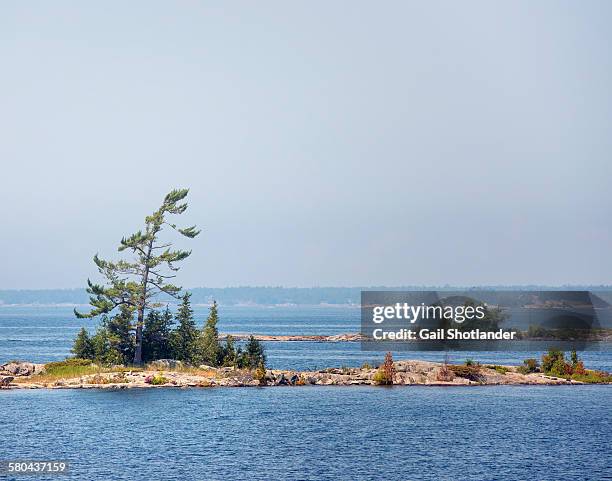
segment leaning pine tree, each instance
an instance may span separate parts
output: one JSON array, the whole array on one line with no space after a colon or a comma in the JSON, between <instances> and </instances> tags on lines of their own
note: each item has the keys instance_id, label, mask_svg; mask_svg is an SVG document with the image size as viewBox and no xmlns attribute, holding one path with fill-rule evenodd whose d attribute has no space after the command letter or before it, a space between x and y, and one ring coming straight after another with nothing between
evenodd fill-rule
<instances>
[{"instance_id":1,"label":"leaning pine tree","mask_svg":"<svg viewBox=\"0 0 612 481\"><path fill-rule=\"evenodd\" d=\"M179 228L168 220L169 215L178 215L184 213L188 206L184 200L188 193L188 189L176 189L167 194L158 210L145 218L145 228L126 238L122 238L118 251L131 251L134 255L133 259L114 262L104 260L95 255L94 262L105 279L105 284L94 284L89 279L87 291L90 295L90 303L93 309L88 313L80 313L75 310L75 315L80 318L96 316L109 313L120 306L128 306L136 312L134 364L138 365L142 364L143 344L143 328L145 317L145 312L161 306L160 302L155 302L154 297L162 292L178 299L181 288L167 281L176 276L171 273L178 271L177 263L184 260L190 255L192 251L172 250L172 243L160 241L159 235L166 226L189 238L195 238L200 232L196 227Z\"/></svg>"}]
</instances>

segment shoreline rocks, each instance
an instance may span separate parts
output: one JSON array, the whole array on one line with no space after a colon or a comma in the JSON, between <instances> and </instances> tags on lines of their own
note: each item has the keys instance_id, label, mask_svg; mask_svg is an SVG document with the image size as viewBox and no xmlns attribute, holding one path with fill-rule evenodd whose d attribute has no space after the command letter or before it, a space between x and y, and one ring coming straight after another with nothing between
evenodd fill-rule
<instances>
[{"instance_id":1,"label":"shoreline rocks","mask_svg":"<svg viewBox=\"0 0 612 481\"><path fill-rule=\"evenodd\" d=\"M29 375L44 373L45 369L45 364L39 364L22 361L12 361L7 363L0 366L0 374L6 374L14 376L31 376Z\"/></svg>"},{"instance_id":2,"label":"shoreline rocks","mask_svg":"<svg viewBox=\"0 0 612 481\"><path fill-rule=\"evenodd\" d=\"M145 370L133 369L109 370L67 379L48 378L34 374L27 376L0 376L0 386L11 389L92 389L166 388L171 387L189 388L198 387L249 387L268 386L272 387L327 386L377 386L374 376L378 369L372 367L356 368L331 368L314 371L281 370L267 369L264 379L255 379L253 371L224 368L189 368L170 362L163 362L153 368L149 367ZM581 382L548 376L540 373L526 374L517 373L511 366L502 374L494 369L481 366L475 368L478 376L461 366L423 361L402 361L394 362L395 373L394 386L472 386L495 385L581 385ZM153 378L164 379L162 384L150 383Z\"/></svg>"},{"instance_id":3,"label":"shoreline rocks","mask_svg":"<svg viewBox=\"0 0 612 481\"><path fill-rule=\"evenodd\" d=\"M341 334L327 336L323 335L264 335L254 334L253 336L257 341L274 342L358 342L364 339L360 333L343 333ZM251 334L238 333L234 334L222 333L218 336L221 340L225 340L230 334L234 340L243 341L248 340Z\"/></svg>"}]
</instances>

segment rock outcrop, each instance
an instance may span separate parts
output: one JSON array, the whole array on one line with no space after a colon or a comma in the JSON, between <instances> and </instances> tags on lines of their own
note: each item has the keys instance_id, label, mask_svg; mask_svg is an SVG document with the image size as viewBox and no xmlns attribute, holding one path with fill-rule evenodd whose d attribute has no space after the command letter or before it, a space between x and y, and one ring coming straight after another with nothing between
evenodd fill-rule
<instances>
[{"instance_id":1,"label":"rock outcrop","mask_svg":"<svg viewBox=\"0 0 612 481\"><path fill-rule=\"evenodd\" d=\"M150 366L158 369L165 370L163 369L169 370L173 370L182 367L183 365L182 361L171 359L159 359L161 360L151 361Z\"/></svg>"},{"instance_id":2,"label":"rock outcrop","mask_svg":"<svg viewBox=\"0 0 612 481\"><path fill-rule=\"evenodd\" d=\"M29 376L33 374L38 374L44 372L44 364L39 364L27 362L19 361L13 361L0 366L0 374L4 374L3 373L15 376Z\"/></svg>"},{"instance_id":3,"label":"rock outcrop","mask_svg":"<svg viewBox=\"0 0 612 481\"><path fill-rule=\"evenodd\" d=\"M0 376L0 382L4 387L17 388L88 388L111 389L178 387L256 387L261 385L280 386L291 388L308 385L321 386L337 386L376 385L376 374L378 369L367 366L360 368L332 368L315 371L267 370L263 380L255 379L253 371L230 368L214 368L206 365L204 369L191 368L175 370L183 365L177 361L164 360L153 366L149 365L146 370L137 369L125 370L101 369L96 373L66 379L32 374L25 376ZM547 376L541 373L525 374L520 373L510 366L477 366L451 365L422 361L395 361L394 366L394 375L393 384L399 386L421 385L438 386L504 385L534 385L582 384L581 382ZM153 378L162 379L162 383L151 383ZM17 369L10 368L22 372L21 368Z\"/></svg>"}]
</instances>

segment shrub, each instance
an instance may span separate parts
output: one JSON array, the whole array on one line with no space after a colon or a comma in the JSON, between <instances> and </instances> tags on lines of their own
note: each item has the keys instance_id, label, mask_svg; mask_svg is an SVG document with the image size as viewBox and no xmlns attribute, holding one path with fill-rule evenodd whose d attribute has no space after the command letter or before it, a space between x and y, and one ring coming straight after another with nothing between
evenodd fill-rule
<instances>
[{"instance_id":1,"label":"shrub","mask_svg":"<svg viewBox=\"0 0 612 481\"><path fill-rule=\"evenodd\" d=\"M583 361L580 360L579 359L573 367L573 374L578 375L583 375L587 374Z\"/></svg>"},{"instance_id":2,"label":"shrub","mask_svg":"<svg viewBox=\"0 0 612 481\"><path fill-rule=\"evenodd\" d=\"M449 382L453 380L454 378L454 374L449 368L448 363L444 363L440 368L436 375L436 380L438 381Z\"/></svg>"},{"instance_id":3,"label":"shrub","mask_svg":"<svg viewBox=\"0 0 612 481\"><path fill-rule=\"evenodd\" d=\"M259 381L259 384L263 386L267 384L266 374L266 370L264 365L262 361L255 371L253 378L258 381Z\"/></svg>"},{"instance_id":4,"label":"shrub","mask_svg":"<svg viewBox=\"0 0 612 481\"><path fill-rule=\"evenodd\" d=\"M571 379L582 382L587 383L612 383L612 374L607 373L602 371L585 370L583 374L575 373L571 376Z\"/></svg>"},{"instance_id":5,"label":"shrub","mask_svg":"<svg viewBox=\"0 0 612 481\"><path fill-rule=\"evenodd\" d=\"M448 367L456 376L464 378L472 381L479 382L484 382L484 377L480 371L480 366L457 366L453 365Z\"/></svg>"},{"instance_id":6,"label":"shrub","mask_svg":"<svg viewBox=\"0 0 612 481\"><path fill-rule=\"evenodd\" d=\"M368 362L364 362L361 367L362 370L369 370L373 368Z\"/></svg>"},{"instance_id":7,"label":"shrub","mask_svg":"<svg viewBox=\"0 0 612 481\"><path fill-rule=\"evenodd\" d=\"M383 385L387 385L390 383L388 383L384 372L382 369L378 369L374 374L372 379L376 384Z\"/></svg>"},{"instance_id":8,"label":"shrub","mask_svg":"<svg viewBox=\"0 0 612 481\"><path fill-rule=\"evenodd\" d=\"M392 356L391 352L387 352L383 365L377 370L373 377L373 381L377 384L382 385L392 385L394 381L395 374L395 370Z\"/></svg>"},{"instance_id":9,"label":"shrub","mask_svg":"<svg viewBox=\"0 0 612 481\"><path fill-rule=\"evenodd\" d=\"M538 372L539 368L539 363L537 359L531 358L523 360L523 365L518 367L516 371L522 374L528 374Z\"/></svg>"},{"instance_id":10,"label":"shrub","mask_svg":"<svg viewBox=\"0 0 612 481\"><path fill-rule=\"evenodd\" d=\"M542 369L544 373L553 373L553 369L561 375L565 372L565 357L563 352L557 349L552 349L547 352L549 353L542 356Z\"/></svg>"},{"instance_id":11,"label":"shrub","mask_svg":"<svg viewBox=\"0 0 612 481\"><path fill-rule=\"evenodd\" d=\"M548 373L553 375L562 377L563 376L572 374L572 367L563 359L556 359L552 365Z\"/></svg>"},{"instance_id":12,"label":"shrub","mask_svg":"<svg viewBox=\"0 0 612 481\"><path fill-rule=\"evenodd\" d=\"M167 378L161 375L157 375L153 376L150 375L145 378L145 383L153 385L161 385L166 384L170 381Z\"/></svg>"},{"instance_id":13,"label":"shrub","mask_svg":"<svg viewBox=\"0 0 612 481\"><path fill-rule=\"evenodd\" d=\"M465 365L468 366L474 366L477 364L472 360L474 359L469 358L467 360L466 358Z\"/></svg>"}]
</instances>

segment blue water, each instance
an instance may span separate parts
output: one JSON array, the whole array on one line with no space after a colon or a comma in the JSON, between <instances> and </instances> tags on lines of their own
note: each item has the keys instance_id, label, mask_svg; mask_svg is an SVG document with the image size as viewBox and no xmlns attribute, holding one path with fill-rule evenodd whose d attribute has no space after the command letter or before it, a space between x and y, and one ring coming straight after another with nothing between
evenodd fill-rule
<instances>
[{"instance_id":1,"label":"blue water","mask_svg":"<svg viewBox=\"0 0 612 481\"><path fill-rule=\"evenodd\" d=\"M525 481L610 479L612 462L609 445L612 434L612 386L573 386L539 387L501 386L440 388L439 387L371 387L220 388L208 389L0 391L1 428L0 459L67 460L71 463L68 477L18 477L13 479L139 480L144 479L185 480L326 480L520 480ZM42 362L66 358L75 335L82 325L94 330L96 320L75 320L69 307L5 307L0 307L0 362L16 358ZM252 332L264 334L333 334L359 331L359 309L342 307L222 307L220 330L226 332ZM383 353L360 352L360 343L266 343L269 366L299 369L333 366L358 366L365 361L380 362ZM485 362L517 364L526 357L539 357L540 353L451 353L451 360L460 361L468 357ZM612 353L610 349L582 354L587 366L612 371ZM442 353L395 353L395 357L441 360ZM196 318L201 325L207 313L206 308L196 308Z\"/></svg>"},{"instance_id":2,"label":"blue water","mask_svg":"<svg viewBox=\"0 0 612 481\"><path fill-rule=\"evenodd\" d=\"M612 390L606 386L517 387L492 386L467 388L410 387L381 388L371 387L229 388L202 389L19 391L0 391L3 424L0 459L63 459L71 462L69 476L46 479L107 480L115 479L214 480L422 480L453 481L457 480L588 481L607 479L611 476Z\"/></svg>"},{"instance_id":3,"label":"blue water","mask_svg":"<svg viewBox=\"0 0 612 481\"><path fill-rule=\"evenodd\" d=\"M0 362L16 359L44 362L63 359L69 355L73 340L81 326L86 326L92 333L99 322L94 319L76 319L73 314L72 307L16 306L2 306L0 310ZM350 332L358 332L360 327L360 311L358 307L292 306L251 306L245 307L221 306L219 328L223 332L289 335L287 334L320 334L329 335ZM372 364L380 362L385 353L361 352L359 343L274 342L265 344L269 367L306 370L335 366L359 366L365 362ZM461 352L450 354L450 362L461 362L469 358L485 363L520 364L524 358L541 356L542 352ZM588 368L612 371L612 344L607 344L599 351L580 353ZM417 359L441 361L444 355L438 352L406 352L393 354L396 359ZM208 307L195 306L195 319L201 326L208 315Z\"/></svg>"}]
</instances>

